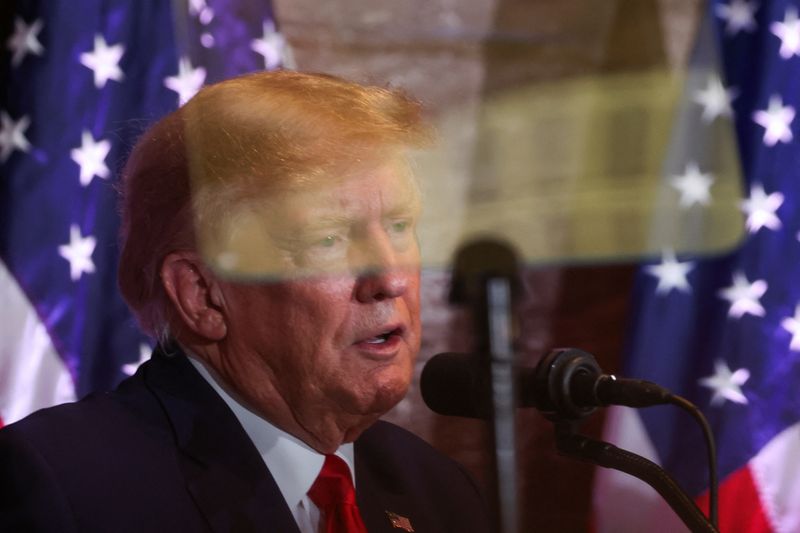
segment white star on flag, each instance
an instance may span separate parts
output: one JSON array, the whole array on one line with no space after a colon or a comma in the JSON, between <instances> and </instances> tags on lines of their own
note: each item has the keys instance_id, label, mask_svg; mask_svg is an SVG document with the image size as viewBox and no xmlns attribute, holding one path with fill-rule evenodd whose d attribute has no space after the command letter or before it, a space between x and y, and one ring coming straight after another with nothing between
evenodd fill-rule
<instances>
[{"instance_id":1,"label":"white star on flag","mask_svg":"<svg viewBox=\"0 0 800 533\"><path fill-rule=\"evenodd\" d=\"M760 299L765 293L768 288L767 282L760 279L750 283L747 279L743 272L739 271L733 274L733 285L719 291L718 296L732 303L727 316L738 319L747 314L762 317L765 315L765 308L760 304Z\"/></svg>"},{"instance_id":2,"label":"white star on flag","mask_svg":"<svg viewBox=\"0 0 800 533\"><path fill-rule=\"evenodd\" d=\"M122 370L125 374L130 376L134 374L140 365L150 359L151 353L152 351L151 347L144 343L139 344L139 360L133 363L125 364L123 365Z\"/></svg>"},{"instance_id":3,"label":"white star on flag","mask_svg":"<svg viewBox=\"0 0 800 533\"><path fill-rule=\"evenodd\" d=\"M6 162L14 150L19 150L27 153L30 149L30 144L24 134L30 124L29 116L25 115L15 122L4 110L0 115L0 162Z\"/></svg>"},{"instance_id":4,"label":"white star on flag","mask_svg":"<svg viewBox=\"0 0 800 533\"><path fill-rule=\"evenodd\" d=\"M207 4L206 0L189 0L189 11L190 15L197 17L201 24L207 25L214 19L214 12Z\"/></svg>"},{"instance_id":5,"label":"white star on flag","mask_svg":"<svg viewBox=\"0 0 800 533\"><path fill-rule=\"evenodd\" d=\"M743 0L731 0L730 4L720 4L716 6L715 13L722 19L726 21L726 34L733 36L743 30L749 32L754 31L757 26L755 21L754 14L758 6L755 1Z\"/></svg>"},{"instance_id":6,"label":"white star on flag","mask_svg":"<svg viewBox=\"0 0 800 533\"><path fill-rule=\"evenodd\" d=\"M197 93L204 83L206 76L206 70L202 67L193 69L188 57L182 57L179 62L178 75L165 78L164 85L179 94L179 105L183 105L193 96Z\"/></svg>"},{"instance_id":7,"label":"white star on flag","mask_svg":"<svg viewBox=\"0 0 800 533\"><path fill-rule=\"evenodd\" d=\"M731 104L733 100L737 97L738 93L735 89L726 89L723 85L718 75L713 74L708 77L708 82L705 88L694 93L694 101L703 107L701 118L707 123L712 123L718 116L732 117L733 114Z\"/></svg>"},{"instance_id":8,"label":"white star on flag","mask_svg":"<svg viewBox=\"0 0 800 533\"><path fill-rule=\"evenodd\" d=\"M679 202L680 206L686 208L690 207L695 204L708 205L711 200L710 188L715 180L711 174L701 173L697 163L693 162L689 162L686 167L683 175L673 176L670 182L672 186L680 192L681 196Z\"/></svg>"},{"instance_id":9,"label":"white star on flag","mask_svg":"<svg viewBox=\"0 0 800 533\"><path fill-rule=\"evenodd\" d=\"M81 147L72 149L71 152L71 157L80 167L80 184L85 187L90 184L94 176L106 179L110 176L110 171L105 162L105 159L111 148L111 143L107 140L101 140L97 142L89 131L84 130L82 134L82 140Z\"/></svg>"},{"instance_id":10,"label":"white star on flag","mask_svg":"<svg viewBox=\"0 0 800 533\"><path fill-rule=\"evenodd\" d=\"M203 10L207 9L207 4L206 0L189 0L188 7L190 15L196 16L200 14Z\"/></svg>"},{"instance_id":11,"label":"white star on flag","mask_svg":"<svg viewBox=\"0 0 800 533\"><path fill-rule=\"evenodd\" d=\"M645 267L645 271L658 279L658 284L656 288L656 294L668 294L674 289L687 293L691 293L691 287L687 279L687 275L695 266L695 262L678 262L672 250L664 250L662 253L662 262L658 265L650 265Z\"/></svg>"},{"instance_id":12,"label":"white star on flag","mask_svg":"<svg viewBox=\"0 0 800 533\"><path fill-rule=\"evenodd\" d=\"M780 56L784 59L788 59L795 55L800 55L800 22L796 8L792 7L788 7L785 13L783 22L773 22L770 26L770 31L781 40L781 46L779 50Z\"/></svg>"},{"instance_id":13,"label":"white star on flag","mask_svg":"<svg viewBox=\"0 0 800 533\"><path fill-rule=\"evenodd\" d=\"M784 318L781 322L781 326L787 331L792 334L792 338L790 342L790 349L794 351L800 351L800 305L797 305L794 316Z\"/></svg>"},{"instance_id":14,"label":"white star on flag","mask_svg":"<svg viewBox=\"0 0 800 533\"><path fill-rule=\"evenodd\" d=\"M740 404L745 404L749 403L742 391L741 386L747 382L750 376L750 372L745 368L740 368L732 372L726 363L719 359L715 361L715 367L714 374L699 380L700 384L711 389L714 392L711 400L711 405L719 405L725 402L725 400Z\"/></svg>"},{"instance_id":15,"label":"white star on flag","mask_svg":"<svg viewBox=\"0 0 800 533\"><path fill-rule=\"evenodd\" d=\"M16 16L14 32L7 41L7 47L12 53L12 58L11 63L13 67L19 66L29 52L40 57L44 52L44 48L38 39L38 35L43 27L43 21L37 18L31 25L27 25L22 18Z\"/></svg>"},{"instance_id":16,"label":"white star on flag","mask_svg":"<svg viewBox=\"0 0 800 533\"><path fill-rule=\"evenodd\" d=\"M61 245L58 248L60 255L70 263L70 274L73 281L79 280L83 273L91 273L95 272L95 266L91 258L96 245L96 239L91 236L82 237L80 229L76 224L70 225L70 240L69 244Z\"/></svg>"},{"instance_id":17,"label":"white star on flag","mask_svg":"<svg viewBox=\"0 0 800 533\"><path fill-rule=\"evenodd\" d=\"M269 20L263 21L263 37L251 41L251 49L264 57L265 70L272 70L280 65L283 51L285 44L285 39L281 34L277 32L274 23Z\"/></svg>"},{"instance_id":18,"label":"white star on flag","mask_svg":"<svg viewBox=\"0 0 800 533\"><path fill-rule=\"evenodd\" d=\"M788 143L792 141L793 137L790 126L795 116L795 109L791 106L783 106L780 94L775 94L769 99L768 109L755 111L752 116L753 119L756 123L765 128L763 143L767 146L773 146L779 142Z\"/></svg>"},{"instance_id":19,"label":"white star on flag","mask_svg":"<svg viewBox=\"0 0 800 533\"><path fill-rule=\"evenodd\" d=\"M117 44L109 47L102 35L96 34L94 40L94 50L91 52L85 52L80 55L80 63L93 71L94 75L94 83L97 89L102 89L110 78L115 81L120 81L125 77L118 64L125 50L123 44Z\"/></svg>"},{"instance_id":20,"label":"white star on flag","mask_svg":"<svg viewBox=\"0 0 800 533\"><path fill-rule=\"evenodd\" d=\"M749 232L753 234L765 227L774 231L778 230L782 227L782 223L776 214L777 209L781 206L784 200L783 194L777 191L767 195L763 187L760 183L755 183L751 186L750 197L741 202L741 209L747 215L746 226Z\"/></svg>"}]
</instances>

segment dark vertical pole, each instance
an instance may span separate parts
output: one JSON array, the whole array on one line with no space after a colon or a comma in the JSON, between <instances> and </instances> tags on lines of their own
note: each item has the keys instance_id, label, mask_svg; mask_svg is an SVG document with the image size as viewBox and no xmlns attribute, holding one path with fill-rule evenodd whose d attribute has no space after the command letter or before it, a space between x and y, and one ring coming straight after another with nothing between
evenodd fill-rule
<instances>
[{"instance_id":1,"label":"dark vertical pole","mask_svg":"<svg viewBox=\"0 0 800 533\"><path fill-rule=\"evenodd\" d=\"M512 342L512 318L511 281L504 277L492 277L487 280L485 285L487 304L491 385L493 412L493 429L500 521L502 529L505 533L518 533L517 470L515 412L515 397L513 371L514 356Z\"/></svg>"},{"instance_id":2,"label":"dark vertical pole","mask_svg":"<svg viewBox=\"0 0 800 533\"><path fill-rule=\"evenodd\" d=\"M475 343L473 350L488 378L486 393L490 399L491 443L493 454L495 489L494 501L499 531L506 533L519 533L519 521L515 413L514 367L515 359L513 347L516 332L514 311L516 298L515 292L519 285L518 261L516 255L509 245L493 240L482 240L469 243L460 248L455 258L450 302L469 305L472 310L475 327Z\"/></svg>"}]
</instances>

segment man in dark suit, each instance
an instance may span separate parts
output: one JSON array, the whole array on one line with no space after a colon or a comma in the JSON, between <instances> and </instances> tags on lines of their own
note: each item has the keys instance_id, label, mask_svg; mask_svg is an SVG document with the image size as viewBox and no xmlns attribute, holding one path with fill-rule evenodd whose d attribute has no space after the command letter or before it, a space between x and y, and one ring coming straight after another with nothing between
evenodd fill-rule
<instances>
[{"instance_id":1,"label":"man in dark suit","mask_svg":"<svg viewBox=\"0 0 800 533\"><path fill-rule=\"evenodd\" d=\"M320 75L278 72L248 75L205 88L194 99L146 132L131 154L123 176L123 221L120 288L143 328L161 341L151 360L113 392L39 412L0 431L0 531L195 531L358 532L362 531L475 532L489 531L482 501L466 473L407 431L377 420L406 394L419 346L419 253L414 232L420 209L420 194L409 167L409 150L424 145L428 136L418 105L400 93Z\"/></svg>"}]
</instances>

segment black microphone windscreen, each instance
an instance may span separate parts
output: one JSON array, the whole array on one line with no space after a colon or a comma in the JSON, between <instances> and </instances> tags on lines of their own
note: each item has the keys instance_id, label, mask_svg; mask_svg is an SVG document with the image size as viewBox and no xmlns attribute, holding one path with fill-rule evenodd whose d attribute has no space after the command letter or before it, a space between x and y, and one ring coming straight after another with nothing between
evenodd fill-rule
<instances>
[{"instance_id":1,"label":"black microphone windscreen","mask_svg":"<svg viewBox=\"0 0 800 533\"><path fill-rule=\"evenodd\" d=\"M420 387L423 399L430 409L442 415L475 418L488 418L490 411L488 400L488 385L486 375L477 357L468 355L452 353L444 353L433 356L426 364L421 375Z\"/></svg>"}]
</instances>

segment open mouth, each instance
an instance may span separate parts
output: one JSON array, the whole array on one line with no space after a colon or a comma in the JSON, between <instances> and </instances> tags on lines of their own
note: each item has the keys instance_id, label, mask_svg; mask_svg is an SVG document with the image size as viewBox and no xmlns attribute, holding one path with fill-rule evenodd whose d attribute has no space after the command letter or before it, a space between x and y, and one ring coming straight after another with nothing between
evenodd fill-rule
<instances>
[{"instance_id":1,"label":"open mouth","mask_svg":"<svg viewBox=\"0 0 800 533\"><path fill-rule=\"evenodd\" d=\"M385 343L390 340L394 336L398 336L402 333L400 328L395 328L375 336L364 340L363 342L369 344L381 344Z\"/></svg>"}]
</instances>

